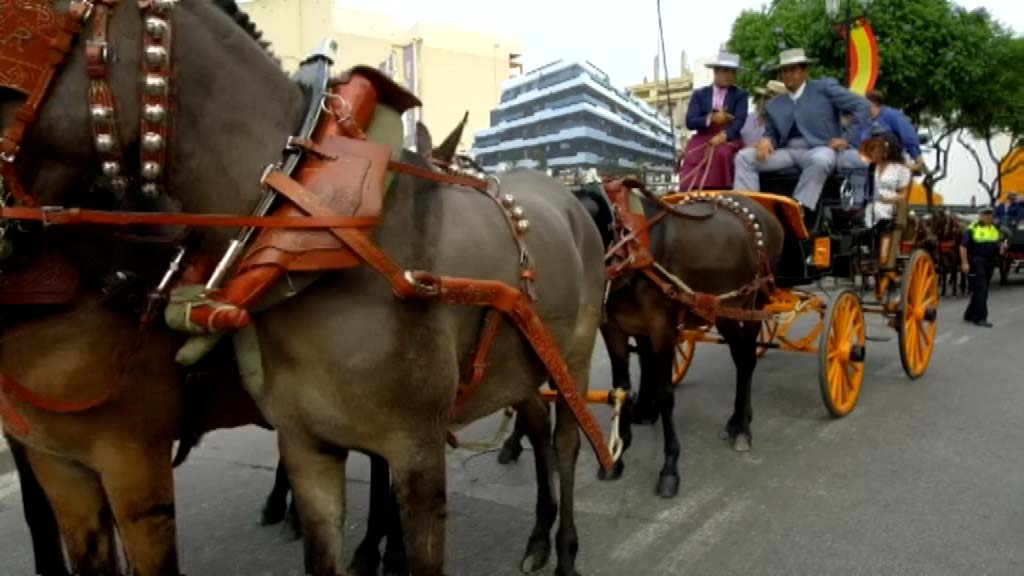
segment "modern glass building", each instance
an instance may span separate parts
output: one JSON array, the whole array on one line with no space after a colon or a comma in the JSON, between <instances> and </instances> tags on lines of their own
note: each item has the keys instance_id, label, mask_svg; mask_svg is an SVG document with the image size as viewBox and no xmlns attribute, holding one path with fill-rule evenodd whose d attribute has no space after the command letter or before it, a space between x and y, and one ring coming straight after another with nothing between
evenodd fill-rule
<instances>
[{"instance_id":1,"label":"modern glass building","mask_svg":"<svg viewBox=\"0 0 1024 576\"><path fill-rule=\"evenodd\" d=\"M671 178L674 155L669 122L649 106L625 91L614 88L605 73L591 63L560 60L504 83L500 103L491 113L491 127L477 132L471 154L487 171L498 171L514 166L551 170L556 175L593 168L603 175L614 172L643 170L651 183L668 182Z\"/></svg>"}]
</instances>

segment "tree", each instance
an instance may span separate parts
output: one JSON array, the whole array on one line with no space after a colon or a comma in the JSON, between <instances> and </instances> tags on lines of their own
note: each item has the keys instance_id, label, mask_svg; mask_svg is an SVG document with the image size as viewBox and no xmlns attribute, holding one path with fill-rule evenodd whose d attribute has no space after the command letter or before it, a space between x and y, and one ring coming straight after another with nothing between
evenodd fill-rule
<instances>
[{"instance_id":1,"label":"tree","mask_svg":"<svg viewBox=\"0 0 1024 576\"><path fill-rule=\"evenodd\" d=\"M1021 87L1021 80L1024 76L1024 39L1000 34L984 46L987 76L984 84L977 90L968 92L962 105L962 121L966 129L974 136L983 141L988 158L992 164L991 177L986 178L986 171L981 155L973 145L964 138L959 138L960 143L971 155L978 171L978 183L987 192L990 202L994 204L1002 193L1001 185L1003 178L1019 170L1024 170L1024 156L1015 154L1016 150L1024 145L1024 91ZM1004 150L997 150L996 137L1001 134L1008 136L1008 144ZM985 14L975 14L974 18L983 18Z\"/></svg>"},{"instance_id":2,"label":"tree","mask_svg":"<svg viewBox=\"0 0 1024 576\"><path fill-rule=\"evenodd\" d=\"M935 184L947 176L950 149L960 131L967 127L966 103L979 92L989 74L988 51L995 39L1009 35L983 10L969 12L946 0L873 0L868 16L879 45L880 69L877 87L886 94L888 102L904 111L911 120L929 132L934 155L923 181L930 205ZM802 47L821 61L812 70L812 75L842 78L844 69L844 42L828 22L824 1L774 0L760 11L745 11L734 21L729 47L746 61L750 69L739 77L738 82L745 87L762 86L769 78L769 72L762 68L776 59L781 47ZM858 2L853 2L853 16L863 15Z\"/></svg>"}]
</instances>

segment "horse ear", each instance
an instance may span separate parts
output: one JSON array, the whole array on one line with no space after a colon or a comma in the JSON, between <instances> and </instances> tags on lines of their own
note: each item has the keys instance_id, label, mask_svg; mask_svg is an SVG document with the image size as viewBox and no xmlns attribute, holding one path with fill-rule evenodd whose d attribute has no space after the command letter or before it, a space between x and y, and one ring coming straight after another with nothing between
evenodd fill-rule
<instances>
[{"instance_id":1,"label":"horse ear","mask_svg":"<svg viewBox=\"0 0 1024 576\"><path fill-rule=\"evenodd\" d=\"M466 111L463 118L453 131L433 152L434 158L450 164L453 160L463 133L465 127L468 120L468 111Z\"/></svg>"},{"instance_id":2,"label":"horse ear","mask_svg":"<svg viewBox=\"0 0 1024 576\"><path fill-rule=\"evenodd\" d=\"M416 128L416 152L422 157L429 158L432 153L432 138L426 126L421 122L417 121Z\"/></svg>"}]
</instances>

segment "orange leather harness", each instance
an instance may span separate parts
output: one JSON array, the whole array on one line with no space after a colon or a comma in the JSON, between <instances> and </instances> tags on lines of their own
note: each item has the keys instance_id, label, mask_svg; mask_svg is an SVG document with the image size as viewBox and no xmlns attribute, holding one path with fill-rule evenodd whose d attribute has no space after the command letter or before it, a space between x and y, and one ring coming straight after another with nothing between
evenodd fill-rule
<instances>
[{"instance_id":1,"label":"orange leather harness","mask_svg":"<svg viewBox=\"0 0 1024 576\"><path fill-rule=\"evenodd\" d=\"M481 335L463 375L452 413L458 416L467 398L483 379L486 357L495 338L500 313L508 317L522 333L548 371L560 397L571 410L605 470L615 463L598 425L576 389L558 346L533 308L528 288L534 277L521 237L515 235L520 251L525 291L497 281L436 276L425 271L405 271L359 230L373 225L373 218L336 217L314 194L282 172L270 170L262 182L288 198L303 215L245 216L123 213L46 207L34 208L35 200L25 193L14 166L23 136L34 121L58 68L66 58L72 41L88 18L93 17L92 38L86 45L91 83L89 99L98 149L104 161L104 173L113 176L112 159L120 144L99 138L113 117L113 97L105 85L106 30L108 14L118 0L72 1L70 11L58 18L45 0L19 0L9 18L0 18L0 35L28 30L28 37L18 53L0 47L0 78L5 78L8 68L31 72L23 81L4 85L29 95L14 124L5 130L0 146L0 185L8 186L21 207L0 206L0 219L41 221L45 224L162 225L325 228L361 260L385 277L398 297L489 308ZM170 19L165 17L173 2L161 0L138 0L139 7L148 17L143 60L146 67L143 108L152 112L162 105L166 115L166 100L161 100L169 78ZM12 410L7 395L50 412L75 412L88 410L104 403L110 396L74 404L40 397L7 378L0 381L0 413L13 433L27 432L27 422ZM479 179L425 170L391 161L388 169L418 177L488 192L488 182ZM147 145L145 139L142 144L143 177L152 184L163 173L164 146ZM349 114L337 116L342 128L358 137L360 126ZM143 133L159 135L163 144L167 133L149 130L159 115L143 115ZM487 193L501 206L503 200Z\"/></svg>"}]
</instances>

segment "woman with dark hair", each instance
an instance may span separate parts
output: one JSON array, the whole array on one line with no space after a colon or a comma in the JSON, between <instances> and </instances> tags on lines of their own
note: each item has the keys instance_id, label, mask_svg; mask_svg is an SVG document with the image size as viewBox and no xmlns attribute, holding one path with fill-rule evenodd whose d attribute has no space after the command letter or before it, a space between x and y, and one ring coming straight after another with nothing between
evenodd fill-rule
<instances>
[{"instance_id":1,"label":"woman with dark hair","mask_svg":"<svg viewBox=\"0 0 1024 576\"><path fill-rule=\"evenodd\" d=\"M871 165L871 186L868 198L872 201L868 213L874 228L879 235L879 257L882 268L891 268L895 262L893 246L898 245L898 232L894 241L893 232L903 229L906 221L907 200L911 182L911 170L905 163L902 152L902 143L899 137L891 132L885 132L871 137L862 144L860 150L861 159L867 164Z\"/></svg>"}]
</instances>

